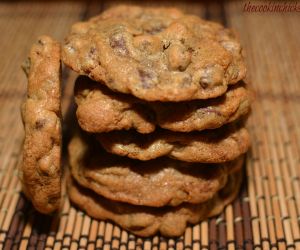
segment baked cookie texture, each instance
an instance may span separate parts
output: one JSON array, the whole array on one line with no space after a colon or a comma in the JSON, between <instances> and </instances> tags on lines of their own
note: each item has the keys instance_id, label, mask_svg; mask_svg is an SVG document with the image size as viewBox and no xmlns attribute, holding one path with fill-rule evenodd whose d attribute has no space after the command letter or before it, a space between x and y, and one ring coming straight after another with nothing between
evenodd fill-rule
<instances>
[{"instance_id":1,"label":"baked cookie texture","mask_svg":"<svg viewBox=\"0 0 300 250\"><path fill-rule=\"evenodd\" d=\"M213 196L213 198L203 203L193 204L184 204L174 207L155 208L142 206L137 206L119 202L112 201L98 195L87 189L81 187L74 181L70 178L68 185L68 192L70 200L89 215L94 218L102 220L110 220L121 226L123 228L139 236L150 236L158 232L159 232L164 236L170 237L179 236L183 234L188 223L196 224L200 221L221 213L225 206L234 200L239 191L242 180L242 171L240 170L229 176L226 186Z\"/></svg>"},{"instance_id":2,"label":"baked cookie texture","mask_svg":"<svg viewBox=\"0 0 300 250\"><path fill-rule=\"evenodd\" d=\"M142 135L134 131L115 131L107 133L103 133L96 135L97 139L105 150L114 154L144 161L146 161L160 157L165 156L178 160L187 162L210 163L219 163L231 161L243 154L247 151L250 145L250 139L248 131L243 127L238 127L238 125L231 125L219 129L200 132L188 133L171 132L166 130L157 130L150 134Z\"/></svg>"},{"instance_id":3,"label":"baked cookie texture","mask_svg":"<svg viewBox=\"0 0 300 250\"><path fill-rule=\"evenodd\" d=\"M20 168L20 175L24 192L39 212L48 214L59 208L60 204L61 188L61 168L60 164L61 154L61 121L60 98L61 93L60 78L60 71L61 67L60 62L60 44L48 36L41 36L32 47L28 59L24 64L23 67L28 79L27 96L25 101L22 106L21 111L25 134L23 150L23 161Z\"/></svg>"},{"instance_id":4,"label":"baked cookie texture","mask_svg":"<svg viewBox=\"0 0 300 250\"><path fill-rule=\"evenodd\" d=\"M160 158L155 160L142 162L106 153L101 151L101 147L95 142L94 146L90 138L85 138L81 136L75 136L71 141L69 145L69 159L72 175L80 185L84 186L109 199L139 205L143 205L157 207L168 205L173 206L177 206L184 202L193 203L200 203L212 198L214 194L224 187L229 174L242 167L243 157L239 157L233 161L222 164L192 164L165 158Z\"/></svg>"},{"instance_id":5,"label":"baked cookie texture","mask_svg":"<svg viewBox=\"0 0 300 250\"><path fill-rule=\"evenodd\" d=\"M118 6L108 10L97 16L87 21L74 24L65 41L62 52L62 56L64 63L78 73L86 75L98 82L106 85L112 90L133 95L141 99L149 101L170 101L175 102L218 97L226 92L228 85L234 84L243 79L246 74L242 49L238 40L233 32L219 24L203 20L197 16L187 15L176 9L168 8L143 8L135 6Z\"/></svg>"},{"instance_id":6,"label":"baked cookie texture","mask_svg":"<svg viewBox=\"0 0 300 250\"><path fill-rule=\"evenodd\" d=\"M132 96L113 92L97 83L83 76L79 76L76 81L74 90L75 100L77 107L76 113L79 125L84 131L95 133L108 132L116 130L125 130L134 129L143 134L153 132L158 127L177 132L184 132L199 131L207 129L214 129L243 117L249 113L252 99L250 92L243 82L230 87L226 93L220 97L201 101L197 100L186 102L173 103L167 102L146 102Z\"/></svg>"}]
</instances>

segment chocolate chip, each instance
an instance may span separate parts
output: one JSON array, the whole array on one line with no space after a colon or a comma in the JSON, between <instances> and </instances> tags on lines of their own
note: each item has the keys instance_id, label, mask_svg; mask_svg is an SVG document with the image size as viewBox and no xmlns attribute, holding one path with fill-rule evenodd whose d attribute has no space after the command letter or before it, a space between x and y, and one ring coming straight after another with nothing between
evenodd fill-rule
<instances>
[{"instance_id":1,"label":"chocolate chip","mask_svg":"<svg viewBox=\"0 0 300 250\"><path fill-rule=\"evenodd\" d=\"M129 53L129 52L126 46L126 42L122 34L114 34L114 35L110 37L110 46L118 52L119 54L124 55L128 55Z\"/></svg>"},{"instance_id":2,"label":"chocolate chip","mask_svg":"<svg viewBox=\"0 0 300 250\"><path fill-rule=\"evenodd\" d=\"M145 32L151 35L154 35L163 31L166 27L166 26L161 23L157 23L153 24L147 25L147 27L143 27Z\"/></svg>"},{"instance_id":3,"label":"chocolate chip","mask_svg":"<svg viewBox=\"0 0 300 250\"><path fill-rule=\"evenodd\" d=\"M206 89L208 86L209 85L205 82L200 81L200 84L203 89Z\"/></svg>"},{"instance_id":4,"label":"chocolate chip","mask_svg":"<svg viewBox=\"0 0 300 250\"><path fill-rule=\"evenodd\" d=\"M163 26L158 26L160 27L155 27L150 30L146 31L150 34L153 35L158 33L162 31L164 28Z\"/></svg>"},{"instance_id":5,"label":"chocolate chip","mask_svg":"<svg viewBox=\"0 0 300 250\"><path fill-rule=\"evenodd\" d=\"M184 71L185 69L185 67L181 65L178 67L179 72L180 71Z\"/></svg>"},{"instance_id":6,"label":"chocolate chip","mask_svg":"<svg viewBox=\"0 0 300 250\"><path fill-rule=\"evenodd\" d=\"M152 83L153 79L153 75L149 72L144 71L146 70L139 69L138 72L141 80L142 86L143 88L148 89L152 87L153 85Z\"/></svg>"},{"instance_id":7,"label":"chocolate chip","mask_svg":"<svg viewBox=\"0 0 300 250\"><path fill-rule=\"evenodd\" d=\"M40 120L37 120L35 123L35 128L39 130L43 128L45 126L46 122L46 120L44 119Z\"/></svg>"},{"instance_id":8,"label":"chocolate chip","mask_svg":"<svg viewBox=\"0 0 300 250\"><path fill-rule=\"evenodd\" d=\"M86 60L91 62L91 64L98 62L96 63L99 63L97 59L97 49L93 46L92 46L89 51L88 54L88 58L91 60Z\"/></svg>"},{"instance_id":9,"label":"chocolate chip","mask_svg":"<svg viewBox=\"0 0 300 250\"><path fill-rule=\"evenodd\" d=\"M46 43L40 39L38 40L38 44L43 45Z\"/></svg>"},{"instance_id":10,"label":"chocolate chip","mask_svg":"<svg viewBox=\"0 0 300 250\"><path fill-rule=\"evenodd\" d=\"M186 50L190 53L193 53L195 50L192 48L190 47Z\"/></svg>"},{"instance_id":11,"label":"chocolate chip","mask_svg":"<svg viewBox=\"0 0 300 250\"><path fill-rule=\"evenodd\" d=\"M92 55L96 52L96 48L95 47L91 47L89 53Z\"/></svg>"},{"instance_id":12,"label":"chocolate chip","mask_svg":"<svg viewBox=\"0 0 300 250\"><path fill-rule=\"evenodd\" d=\"M203 112L203 114L212 113L218 115L216 116L221 116L222 115L220 111L217 110L212 108L213 107L206 107L208 108L203 108L202 107L201 112Z\"/></svg>"},{"instance_id":13,"label":"chocolate chip","mask_svg":"<svg viewBox=\"0 0 300 250\"><path fill-rule=\"evenodd\" d=\"M223 68L219 65L210 65L203 69L201 71L199 82L203 89L207 88L209 86L216 86L222 84L222 81L224 76L224 72Z\"/></svg>"},{"instance_id":14,"label":"chocolate chip","mask_svg":"<svg viewBox=\"0 0 300 250\"><path fill-rule=\"evenodd\" d=\"M165 50L168 49L171 43L169 42L167 42L167 43L163 45L163 49Z\"/></svg>"}]
</instances>

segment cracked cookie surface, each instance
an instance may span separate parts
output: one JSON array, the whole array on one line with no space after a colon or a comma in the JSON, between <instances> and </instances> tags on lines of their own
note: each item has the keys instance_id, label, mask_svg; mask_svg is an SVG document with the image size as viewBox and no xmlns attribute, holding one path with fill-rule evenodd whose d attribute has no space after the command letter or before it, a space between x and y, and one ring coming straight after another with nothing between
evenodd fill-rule
<instances>
[{"instance_id":1,"label":"cracked cookie surface","mask_svg":"<svg viewBox=\"0 0 300 250\"><path fill-rule=\"evenodd\" d=\"M60 164L61 152L61 121L60 98L60 44L47 36L41 36L38 40L32 47L28 58L23 67L28 79L27 96L22 106L21 111L25 134L23 149L23 161L20 168L20 175L25 195L30 199L37 210L42 213L50 213L59 208L60 204L61 188L61 168Z\"/></svg>"},{"instance_id":2,"label":"cracked cookie surface","mask_svg":"<svg viewBox=\"0 0 300 250\"><path fill-rule=\"evenodd\" d=\"M179 161L167 158L160 158L155 160L143 162L109 154L102 150L99 144L91 138L79 136L75 136L71 141L69 145L69 159L72 175L80 185L91 189L97 193L109 199L137 205L143 205L156 207L160 207L165 205L176 206L184 202L191 203L198 203L203 202L209 199L225 185L229 174L241 168L244 157L240 157L231 162L220 164L193 164Z\"/></svg>"},{"instance_id":3,"label":"cracked cookie surface","mask_svg":"<svg viewBox=\"0 0 300 250\"><path fill-rule=\"evenodd\" d=\"M230 126L226 126L218 129L199 132L184 133L172 132L165 130L157 130L150 134L140 134L134 131L115 131L108 133L97 134L96 137L104 149L109 152L118 155L140 160L145 161L165 156L178 160L187 162L210 163L220 163L233 160L247 151L250 145L250 139L248 131L244 128L234 124Z\"/></svg>"},{"instance_id":4,"label":"cracked cookie surface","mask_svg":"<svg viewBox=\"0 0 300 250\"><path fill-rule=\"evenodd\" d=\"M65 39L62 56L64 63L78 73L86 75L96 81L106 85L112 90L133 95L141 99L149 101L171 101L176 102L197 99L205 99L217 97L225 93L229 84L234 84L245 77L246 71L241 45L233 32L216 23L203 20L197 16L187 15L176 9L170 8L145 8L121 5L105 11L101 14L87 21L74 24L69 35Z\"/></svg>"},{"instance_id":5,"label":"cracked cookie surface","mask_svg":"<svg viewBox=\"0 0 300 250\"><path fill-rule=\"evenodd\" d=\"M74 93L77 106L76 114L80 126L84 131L95 133L107 132L115 130L125 130L134 129L141 133L150 133L154 131L156 126L173 131L182 132L200 131L206 129L214 129L220 127L225 124L232 122L249 113L250 109L251 99L250 93L242 82L231 87L228 90L223 96L214 99L204 100L197 100L177 103L163 102L145 102L132 96L113 92L97 83L84 76L79 76L76 81Z\"/></svg>"},{"instance_id":6,"label":"cracked cookie surface","mask_svg":"<svg viewBox=\"0 0 300 250\"><path fill-rule=\"evenodd\" d=\"M226 205L233 201L239 191L242 180L242 174L240 170L229 175L227 183L223 189L222 189L209 200L203 203L193 204L186 204L186 203L176 207L168 207L156 208L141 206L137 206L119 202L112 201L100 196L93 192L78 185L75 181L70 178L68 182L68 192L70 200L81 209L85 211L89 215L94 218L102 220L110 220L121 226L123 228L139 236L143 236L144 237L153 235L158 232L167 237L181 236L184 232L188 223L195 224L203 220L221 213Z\"/></svg>"}]
</instances>

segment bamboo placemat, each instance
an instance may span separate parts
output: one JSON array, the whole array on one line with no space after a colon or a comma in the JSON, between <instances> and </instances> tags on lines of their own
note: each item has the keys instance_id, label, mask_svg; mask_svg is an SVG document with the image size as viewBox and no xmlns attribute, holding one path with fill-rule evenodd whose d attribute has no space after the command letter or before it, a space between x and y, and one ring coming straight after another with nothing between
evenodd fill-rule
<instances>
[{"instance_id":1,"label":"bamboo placemat","mask_svg":"<svg viewBox=\"0 0 300 250\"><path fill-rule=\"evenodd\" d=\"M56 1L44 2L0 2L1 59L0 64L0 157L1 161L0 172L0 249L160 249L300 249L300 233L299 229L300 215L300 57L299 49L300 41L299 23L300 19L299 13L243 13L244 2L181 2L143 1L142 4L178 6L189 12L212 20L216 20L237 30L247 54L247 60L251 85L256 93L256 100L253 106L253 112L248 125L252 139L252 148L247 157L247 168L244 185L239 196L219 217L210 219L194 226L189 226L182 238L168 239L158 236L151 238L139 238L110 223L96 221L72 207L65 195L61 213L51 217L42 215L36 212L20 192L21 188L17 175L17 169L20 163L22 141L24 136L19 112L19 108L26 91L26 79L20 69L21 62L25 59L31 45L38 35L48 34L61 41L73 22L87 18L116 3L111 1L67 2ZM72 91L75 74L63 68L64 92L63 107L64 123L64 140L68 140L73 112Z\"/></svg>"}]
</instances>

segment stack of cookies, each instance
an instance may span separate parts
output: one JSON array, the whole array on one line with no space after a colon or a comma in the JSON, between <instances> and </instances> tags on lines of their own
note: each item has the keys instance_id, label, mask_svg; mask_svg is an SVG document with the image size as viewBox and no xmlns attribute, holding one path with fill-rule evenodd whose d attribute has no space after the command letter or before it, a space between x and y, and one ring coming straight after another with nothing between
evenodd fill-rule
<instances>
[{"instance_id":1,"label":"stack of cookies","mask_svg":"<svg viewBox=\"0 0 300 250\"><path fill-rule=\"evenodd\" d=\"M119 6L108 10L88 21L75 24L63 47L63 60L65 64L83 76L78 77L75 84L76 115L81 131L71 139L69 146L70 167L73 178L69 184L69 195L72 202L94 218L111 220L137 235L148 236L158 232L166 236L178 236L184 233L187 223L196 223L203 219L220 213L226 204L232 201L240 189L243 155L249 147L249 135L242 122L250 109L249 94L243 81L246 71L241 46L232 32L218 24L202 20L198 16L186 15L177 9L155 8L143 8L131 6Z\"/></svg>"},{"instance_id":2,"label":"stack of cookies","mask_svg":"<svg viewBox=\"0 0 300 250\"><path fill-rule=\"evenodd\" d=\"M248 132L244 127L245 118L250 110L250 95L243 80L246 73L241 47L233 32L216 23L205 21L196 16L184 14L177 9L165 8L144 8L133 6L119 6L108 10L86 22L75 23L62 48L62 59L65 64L81 75L76 80L74 93L77 106L76 115L80 127L69 143L69 164L72 172L68 182L68 193L71 201L94 218L113 221L129 231L141 236L149 236L158 232L166 236L177 236L182 235L188 223L194 224L206 218L219 214L227 204L231 202L238 193L242 178L243 157L250 145ZM39 130L35 121L34 131ZM45 200L45 204L49 204L50 199ZM49 59L47 52L44 61ZM45 45L44 40L39 46Z\"/></svg>"}]
</instances>

